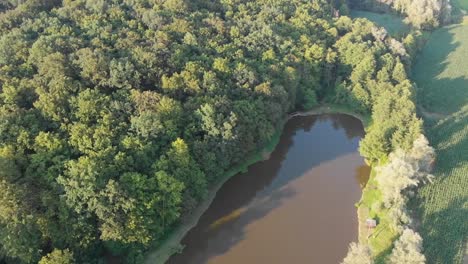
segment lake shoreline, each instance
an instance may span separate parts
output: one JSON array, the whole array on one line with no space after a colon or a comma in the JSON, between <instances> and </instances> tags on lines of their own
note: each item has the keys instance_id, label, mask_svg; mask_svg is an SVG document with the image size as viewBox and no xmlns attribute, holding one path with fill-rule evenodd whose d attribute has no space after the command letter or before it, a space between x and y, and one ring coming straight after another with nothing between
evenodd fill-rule
<instances>
[{"instance_id":1,"label":"lake shoreline","mask_svg":"<svg viewBox=\"0 0 468 264\"><path fill-rule=\"evenodd\" d=\"M308 116L330 114L342 114L352 116L360 121L363 125L364 129L370 125L370 117L359 114L344 106L328 104L324 104L309 110L295 112L288 114L271 140L263 149L250 155L244 163L235 166L226 172L208 192L206 198L202 200L193 212L185 217L185 221L179 224L173 232L154 250L147 253L145 257L145 263L164 263L173 255L181 251L184 247L181 243L182 240L189 231L196 226L201 217L209 207L215 198L217 193L224 184L232 177L248 169L248 167L256 163L269 159L270 155L275 149L283 132L285 124L291 119L298 116ZM358 221L361 222L359 217L358 213Z\"/></svg>"}]
</instances>

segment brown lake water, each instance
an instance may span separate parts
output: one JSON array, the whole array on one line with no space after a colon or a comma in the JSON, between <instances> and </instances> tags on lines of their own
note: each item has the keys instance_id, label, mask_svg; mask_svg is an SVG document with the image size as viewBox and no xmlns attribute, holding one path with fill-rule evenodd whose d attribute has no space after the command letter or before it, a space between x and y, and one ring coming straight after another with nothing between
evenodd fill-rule
<instances>
[{"instance_id":1,"label":"brown lake water","mask_svg":"<svg viewBox=\"0 0 468 264\"><path fill-rule=\"evenodd\" d=\"M304 264L308 263L333 264L339 263L347 253L348 244L353 241L357 241L358 233L357 211L355 207L361 196L361 188L367 181L370 170L357 150L359 141L364 135L363 126L359 120L349 115L328 115L295 117L287 122L279 143L269 159L250 166L248 171L234 176L225 183L218 192L213 202L194 228L186 235L182 242L185 247L182 253L171 257L167 263L174 264L202 264L206 263L227 264L285 264Z\"/></svg>"}]
</instances>

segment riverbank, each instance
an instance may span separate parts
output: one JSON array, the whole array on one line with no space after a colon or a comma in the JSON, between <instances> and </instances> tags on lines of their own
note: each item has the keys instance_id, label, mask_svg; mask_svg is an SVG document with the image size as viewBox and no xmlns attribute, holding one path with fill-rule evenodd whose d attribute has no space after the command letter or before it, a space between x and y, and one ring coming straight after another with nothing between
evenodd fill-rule
<instances>
[{"instance_id":1,"label":"riverbank","mask_svg":"<svg viewBox=\"0 0 468 264\"><path fill-rule=\"evenodd\" d=\"M274 150L279 142L284 126L288 120L297 116L303 116L327 114L344 114L352 116L360 120L365 128L370 124L370 116L366 116L353 112L350 108L343 106L328 104L324 104L307 111L290 113L285 119L278 130L267 145L261 150L249 156L244 163L235 166L225 173L213 187L208 192L206 197L191 214L185 217L185 221L180 224L156 249L148 253L144 263L165 263L171 255L175 254L181 251L184 246L180 243L185 236L198 222L200 218L210 205L215 197L218 191L228 179L237 174L242 172L247 171L248 167L258 162L268 159L270 155Z\"/></svg>"},{"instance_id":2,"label":"riverbank","mask_svg":"<svg viewBox=\"0 0 468 264\"><path fill-rule=\"evenodd\" d=\"M392 228L392 222L388 215L388 209L384 209L381 205L381 193L378 188L378 184L375 179L376 175L376 169L377 163L371 169L369 180L362 192L362 197L357 205L359 226L359 240L361 243L369 245L375 258L375 263L384 263L385 258L391 251L393 243L398 236L398 232ZM366 225L366 220L370 218L377 220L377 226L374 230L369 230Z\"/></svg>"}]
</instances>

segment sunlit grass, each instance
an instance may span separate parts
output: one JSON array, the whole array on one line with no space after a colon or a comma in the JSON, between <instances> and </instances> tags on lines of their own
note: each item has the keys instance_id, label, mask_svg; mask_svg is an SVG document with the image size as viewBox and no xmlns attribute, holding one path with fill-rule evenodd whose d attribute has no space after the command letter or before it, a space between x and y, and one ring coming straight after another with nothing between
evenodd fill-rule
<instances>
[{"instance_id":1,"label":"sunlit grass","mask_svg":"<svg viewBox=\"0 0 468 264\"><path fill-rule=\"evenodd\" d=\"M437 157L437 164L434 173L436 177L434 183L423 187L420 191L416 203L416 207L421 218L421 225L420 232L424 240L424 246L428 263L462 263L465 244L468 237L468 117L468 104L463 109L456 113L428 128L429 139L436 149Z\"/></svg>"},{"instance_id":2,"label":"sunlit grass","mask_svg":"<svg viewBox=\"0 0 468 264\"><path fill-rule=\"evenodd\" d=\"M356 10L351 10L351 18L366 18L371 21L380 26L385 28L389 34L395 37L403 36L410 31L410 26L405 23L402 18L396 15L392 14L381 14L373 12L364 11Z\"/></svg>"},{"instance_id":3,"label":"sunlit grass","mask_svg":"<svg viewBox=\"0 0 468 264\"><path fill-rule=\"evenodd\" d=\"M455 0L453 1L452 2L452 6L453 4L456 8L460 8L468 11L468 0Z\"/></svg>"},{"instance_id":4,"label":"sunlit grass","mask_svg":"<svg viewBox=\"0 0 468 264\"><path fill-rule=\"evenodd\" d=\"M417 210L421 224L419 230L424 240L424 250L428 263L449 263L458 264L463 262L464 249L468 236L468 22L467 16L462 23L445 27L438 30L431 35L427 44L418 59L413 71L414 77L418 85L425 110L430 112L443 114L440 120L426 120L426 133L437 154L437 161L434 173L435 177L434 183L422 187L412 206ZM463 7L468 10L468 0L458 0L453 3L459 7Z\"/></svg>"},{"instance_id":5,"label":"sunlit grass","mask_svg":"<svg viewBox=\"0 0 468 264\"><path fill-rule=\"evenodd\" d=\"M393 241L398 237L398 232L393 227L391 220L388 216L388 209L385 209L382 205L381 193L377 185L375 178L376 173L374 167L371 172L370 178L363 192L362 198L358 204L359 210L359 221L361 222L360 235L360 241L369 245L372 250L373 255L376 257L376 263L384 263L384 259L392 249ZM367 218L371 218L377 220L378 225L374 230L370 231L363 225Z\"/></svg>"},{"instance_id":6,"label":"sunlit grass","mask_svg":"<svg viewBox=\"0 0 468 264\"><path fill-rule=\"evenodd\" d=\"M413 77L421 91L417 99L422 99L423 106L428 110L438 113L449 114L456 112L464 105L468 104L468 24L458 24L449 26L439 29L432 33L426 45L417 59L413 71Z\"/></svg>"}]
</instances>

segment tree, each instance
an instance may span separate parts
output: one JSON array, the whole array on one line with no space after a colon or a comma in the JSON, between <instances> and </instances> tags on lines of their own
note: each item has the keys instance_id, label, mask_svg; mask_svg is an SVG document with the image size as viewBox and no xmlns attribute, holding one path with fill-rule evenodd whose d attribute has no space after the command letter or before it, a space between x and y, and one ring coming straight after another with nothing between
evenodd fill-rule
<instances>
[{"instance_id":1,"label":"tree","mask_svg":"<svg viewBox=\"0 0 468 264\"><path fill-rule=\"evenodd\" d=\"M33 262L39 260L42 243L40 232L36 223L37 220L32 211L32 204L29 204L31 198L27 199L27 189L23 186L18 186L10 183L4 180L0 179L0 243L1 251L8 257L19 260L20 262L27 263Z\"/></svg>"},{"instance_id":2,"label":"tree","mask_svg":"<svg viewBox=\"0 0 468 264\"><path fill-rule=\"evenodd\" d=\"M314 106L323 102L339 103L364 113L372 113L372 124L361 144L361 153L371 162L384 162L389 154L399 149L418 161L409 163L426 171L430 168L431 155L424 140L418 141L418 150L411 150L423 127L415 112L415 90L404 71L408 60L405 47L417 45L410 39L402 44L365 19L333 18L335 9L347 12L347 0L328 1L278 0L273 1L99 0L30 0L18 5L18 1L9 0L8 4L0 4L0 177L3 182L0 198L0 254L17 262L36 262L53 248L51 259L69 249L77 263L95 263L103 247L119 249L129 261L138 262L148 246L166 235L183 216L203 198L210 185L228 170L265 145L282 125L287 113ZM424 3L424 26L446 11L436 7L447 0L417 0ZM403 199L395 200L395 215L405 213ZM414 5L405 0L399 0L407 7ZM389 186L391 191L407 185ZM410 179L421 181L416 174Z\"/></svg>"},{"instance_id":3,"label":"tree","mask_svg":"<svg viewBox=\"0 0 468 264\"><path fill-rule=\"evenodd\" d=\"M347 255L341 263L342 264L373 264L374 262L372 258L372 255L369 247L362 244L354 242L350 244L349 249Z\"/></svg>"},{"instance_id":4,"label":"tree","mask_svg":"<svg viewBox=\"0 0 468 264\"><path fill-rule=\"evenodd\" d=\"M399 61L396 64L392 74L392 79L397 82L400 83L405 82L403 81L407 80L407 76L405 68L403 64Z\"/></svg>"},{"instance_id":5,"label":"tree","mask_svg":"<svg viewBox=\"0 0 468 264\"><path fill-rule=\"evenodd\" d=\"M190 154L188 146L183 139L178 138L171 144L171 148L167 151L166 155L164 155L156 162L155 167L158 171L162 171L170 175L185 185L183 186L191 186L185 189L184 194L185 204L190 207L194 206L195 202L203 197L206 191L206 179L204 174Z\"/></svg>"},{"instance_id":6,"label":"tree","mask_svg":"<svg viewBox=\"0 0 468 264\"><path fill-rule=\"evenodd\" d=\"M424 264L426 260L424 255L422 253L422 239L419 234L415 232L411 229L407 228L403 232L400 237L395 243L391 254L388 259L388 264L398 264L402 263L413 264Z\"/></svg>"},{"instance_id":7,"label":"tree","mask_svg":"<svg viewBox=\"0 0 468 264\"><path fill-rule=\"evenodd\" d=\"M428 146L428 142L422 134L413 144L412 149L406 152L400 149L390 154L388 158L388 163L383 166L378 168L378 172L376 178L379 184L379 188L382 192L384 202L388 209L399 200L401 200L402 192L421 183L421 182L430 181L432 177L429 173L431 164L434 157L434 150Z\"/></svg>"},{"instance_id":8,"label":"tree","mask_svg":"<svg viewBox=\"0 0 468 264\"><path fill-rule=\"evenodd\" d=\"M73 255L74 254L67 249L63 250L55 249L52 252L41 258L41 259L38 264L71 264L75 263L75 261Z\"/></svg>"}]
</instances>

